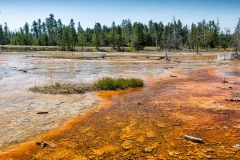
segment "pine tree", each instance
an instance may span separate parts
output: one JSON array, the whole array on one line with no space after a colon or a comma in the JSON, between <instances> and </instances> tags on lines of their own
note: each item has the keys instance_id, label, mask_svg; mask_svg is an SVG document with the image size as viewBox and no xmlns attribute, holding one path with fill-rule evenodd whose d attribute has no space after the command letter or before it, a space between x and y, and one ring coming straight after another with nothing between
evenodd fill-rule
<instances>
[{"instance_id":1,"label":"pine tree","mask_svg":"<svg viewBox=\"0 0 240 160\"><path fill-rule=\"evenodd\" d=\"M63 38L64 42L63 42L66 47L67 50L71 50L71 30L69 26L65 26L63 27L64 37Z\"/></svg>"},{"instance_id":2,"label":"pine tree","mask_svg":"<svg viewBox=\"0 0 240 160\"><path fill-rule=\"evenodd\" d=\"M10 43L10 34L8 26L6 22L4 24L4 28L3 41L3 45L6 45Z\"/></svg>"},{"instance_id":3,"label":"pine tree","mask_svg":"<svg viewBox=\"0 0 240 160\"><path fill-rule=\"evenodd\" d=\"M82 27L79 21L78 24L78 38L79 44L81 47L83 51L83 46L84 46L86 41L83 28Z\"/></svg>"},{"instance_id":4,"label":"pine tree","mask_svg":"<svg viewBox=\"0 0 240 160\"><path fill-rule=\"evenodd\" d=\"M109 40L108 35L109 37L110 29L105 25L103 25L102 29L101 38L101 42L102 46L106 47L109 46Z\"/></svg>"},{"instance_id":5,"label":"pine tree","mask_svg":"<svg viewBox=\"0 0 240 160\"><path fill-rule=\"evenodd\" d=\"M54 20L54 16L55 15L51 14L50 13L49 18L46 18L46 25L48 33L50 40L50 45L54 46L56 43L55 38L57 26L57 23L55 19Z\"/></svg>"},{"instance_id":6,"label":"pine tree","mask_svg":"<svg viewBox=\"0 0 240 160\"><path fill-rule=\"evenodd\" d=\"M120 47L123 46L123 43L122 30L121 28L118 24L117 28L117 32L116 35L117 33L116 40L116 45L119 51L120 49Z\"/></svg>"},{"instance_id":7,"label":"pine tree","mask_svg":"<svg viewBox=\"0 0 240 160\"><path fill-rule=\"evenodd\" d=\"M38 19L38 26L37 26L39 37L42 33L42 24L41 19Z\"/></svg>"},{"instance_id":8,"label":"pine tree","mask_svg":"<svg viewBox=\"0 0 240 160\"><path fill-rule=\"evenodd\" d=\"M0 27L0 45L4 44L3 43L4 35L3 29L1 24Z\"/></svg>"},{"instance_id":9,"label":"pine tree","mask_svg":"<svg viewBox=\"0 0 240 160\"><path fill-rule=\"evenodd\" d=\"M32 31L33 32L33 36L36 38L40 37L39 36L38 30L39 32L38 27L38 23L34 20L32 24L31 32Z\"/></svg>"},{"instance_id":10,"label":"pine tree","mask_svg":"<svg viewBox=\"0 0 240 160\"><path fill-rule=\"evenodd\" d=\"M95 23L94 28L94 33L92 37L92 41L94 45L96 48L96 49L100 49L99 48L101 44L101 34L100 36L101 32L101 27L100 23Z\"/></svg>"},{"instance_id":11,"label":"pine tree","mask_svg":"<svg viewBox=\"0 0 240 160\"><path fill-rule=\"evenodd\" d=\"M151 19L148 23L148 35L152 38L148 40L150 40L150 42L148 42L150 46L154 46L156 34L155 33L155 28L154 23Z\"/></svg>"},{"instance_id":12,"label":"pine tree","mask_svg":"<svg viewBox=\"0 0 240 160\"><path fill-rule=\"evenodd\" d=\"M137 50L143 50L145 46L145 39L143 31L143 24L135 22L133 26L132 42L133 42L132 46L135 50L139 51Z\"/></svg>"},{"instance_id":13,"label":"pine tree","mask_svg":"<svg viewBox=\"0 0 240 160\"><path fill-rule=\"evenodd\" d=\"M37 41L38 43L38 45L43 46L48 46L49 44L49 38L47 34L47 31L46 24L43 22L41 26L41 33Z\"/></svg>"},{"instance_id":14,"label":"pine tree","mask_svg":"<svg viewBox=\"0 0 240 160\"><path fill-rule=\"evenodd\" d=\"M109 35L109 41L112 48L115 49L117 41L117 28L114 21L113 23L112 21L112 24Z\"/></svg>"},{"instance_id":15,"label":"pine tree","mask_svg":"<svg viewBox=\"0 0 240 160\"><path fill-rule=\"evenodd\" d=\"M65 49L64 38L64 34L63 25L60 19L57 21L57 30L56 37L56 41L59 47L61 47L61 50L65 50L66 48Z\"/></svg>"},{"instance_id":16,"label":"pine tree","mask_svg":"<svg viewBox=\"0 0 240 160\"><path fill-rule=\"evenodd\" d=\"M30 45L30 41L29 36L30 38L29 33L29 24L27 23L25 23L24 28L24 45Z\"/></svg>"},{"instance_id":17,"label":"pine tree","mask_svg":"<svg viewBox=\"0 0 240 160\"><path fill-rule=\"evenodd\" d=\"M75 24L73 19L71 19L70 22L69 26L70 34L70 40L71 46L70 50L74 51L75 49L75 47L78 42L77 35L75 27Z\"/></svg>"},{"instance_id":18,"label":"pine tree","mask_svg":"<svg viewBox=\"0 0 240 160\"><path fill-rule=\"evenodd\" d=\"M85 32L86 44L87 46L91 46L94 45L92 42L93 39L94 29L90 29L89 27L87 28L86 28Z\"/></svg>"},{"instance_id":19,"label":"pine tree","mask_svg":"<svg viewBox=\"0 0 240 160\"><path fill-rule=\"evenodd\" d=\"M163 42L163 47L166 51L167 48L169 50L171 47L171 36L172 38L171 31L171 25L169 22L168 25L165 26L162 36Z\"/></svg>"}]
</instances>

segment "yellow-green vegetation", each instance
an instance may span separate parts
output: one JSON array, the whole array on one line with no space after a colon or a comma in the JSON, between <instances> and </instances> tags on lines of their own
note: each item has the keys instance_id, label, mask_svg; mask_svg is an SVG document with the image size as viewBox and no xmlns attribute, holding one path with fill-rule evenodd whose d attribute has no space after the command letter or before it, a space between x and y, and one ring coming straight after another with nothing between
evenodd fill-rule
<instances>
[{"instance_id":1,"label":"yellow-green vegetation","mask_svg":"<svg viewBox=\"0 0 240 160\"><path fill-rule=\"evenodd\" d=\"M122 90L128 88L142 87L143 85L143 80L135 78L127 79L120 78L116 79L111 78L107 77L105 78L103 78L99 80L95 83L95 86L101 90L117 90L121 89Z\"/></svg>"},{"instance_id":2,"label":"yellow-green vegetation","mask_svg":"<svg viewBox=\"0 0 240 160\"><path fill-rule=\"evenodd\" d=\"M115 79L113 78L105 77L92 84L88 84L82 83L78 84L62 83L64 84L58 83L56 83L52 85L40 86L36 86L29 89L30 91L43 93L48 94L82 94L86 92L101 90L121 90L129 88L142 87L144 83L143 84L143 80L134 78L127 79L119 78Z\"/></svg>"}]
</instances>

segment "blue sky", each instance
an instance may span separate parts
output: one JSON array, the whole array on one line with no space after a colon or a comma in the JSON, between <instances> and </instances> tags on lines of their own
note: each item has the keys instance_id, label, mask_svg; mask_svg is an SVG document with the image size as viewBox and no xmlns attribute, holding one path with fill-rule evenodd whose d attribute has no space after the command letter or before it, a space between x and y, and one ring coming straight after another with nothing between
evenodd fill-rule
<instances>
[{"instance_id":1,"label":"blue sky","mask_svg":"<svg viewBox=\"0 0 240 160\"><path fill-rule=\"evenodd\" d=\"M0 0L0 25L7 21L8 27L12 30L18 29L21 27L27 22L31 25L34 20L38 20L39 18L43 21L48 17L50 13L54 14L55 19L61 19L64 24L69 24L71 18L74 19L75 25L80 21L83 28L89 27L93 28L95 22L99 22L108 26L110 26L113 21L117 24L121 24L123 19L129 19L133 22L141 22L148 25L148 21L152 19L155 22L163 22L164 25L172 21L173 16L181 20L184 25L188 25L202 21L204 18L207 22L210 20L216 20L219 18L221 29L228 28L233 32L240 16L240 0Z\"/></svg>"}]
</instances>

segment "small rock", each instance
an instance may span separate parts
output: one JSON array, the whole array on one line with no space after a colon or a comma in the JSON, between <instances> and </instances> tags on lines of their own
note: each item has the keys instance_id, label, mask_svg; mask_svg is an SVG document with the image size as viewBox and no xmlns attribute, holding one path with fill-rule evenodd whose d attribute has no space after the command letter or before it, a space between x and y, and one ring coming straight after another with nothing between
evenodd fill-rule
<instances>
[{"instance_id":1,"label":"small rock","mask_svg":"<svg viewBox=\"0 0 240 160\"><path fill-rule=\"evenodd\" d=\"M154 136L154 132L152 131L147 131L147 137L149 138L153 138Z\"/></svg>"},{"instance_id":2,"label":"small rock","mask_svg":"<svg viewBox=\"0 0 240 160\"><path fill-rule=\"evenodd\" d=\"M181 126L181 124L179 123L174 123L171 125L176 126Z\"/></svg>"},{"instance_id":3,"label":"small rock","mask_svg":"<svg viewBox=\"0 0 240 160\"><path fill-rule=\"evenodd\" d=\"M23 70L21 69L17 71L22 71L23 73L27 73L27 70Z\"/></svg>"},{"instance_id":4,"label":"small rock","mask_svg":"<svg viewBox=\"0 0 240 160\"><path fill-rule=\"evenodd\" d=\"M131 141L127 140L122 144L122 146L124 150L128 150L132 148L132 146Z\"/></svg>"},{"instance_id":5,"label":"small rock","mask_svg":"<svg viewBox=\"0 0 240 160\"><path fill-rule=\"evenodd\" d=\"M227 126L223 126L223 129L228 129L228 127Z\"/></svg>"},{"instance_id":6,"label":"small rock","mask_svg":"<svg viewBox=\"0 0 240 160\"><path fill-rule=\"evenodd\" d=\"M228 83L228 81L223 80L222 83Z\"/></svg>"},{"instance_id":7,"label":"small rock","mask_svg":"<svg viewBox=\"0 0 240 160\"><path fill-rule=\"evenodd\" d=\"M145 147L144 150L145 153L148 153L152 152L152 149L151 149L147 147Z\"/></svg>"},{"instance_id":8,"label":"small rock","mask_svg":"<svg viewBox=\"0 0 240 160\"><path fill-rule=\"evenodd\" d=\"M30 117L26 117L22 119L22 122L30 122L31 120L31 118Z\"/></svg>"},{"instance_id":9,"label":"small rock","mask_svg":"<svg viewBox=\"0 0 240 160\"><path fill-rule=\"evenodd\" d=\"M221 106L222 105L216 102L213 102L213 104L217 107Z\"/></svg>"},{"instance_id":10,"label":"small rock","mask_svg":"<svg viewBox=\"0 0 240 160\"><path fill-rule=\"evenodd\" d=\"M240 151L240 144L236 144L232 147L239 149Z\"/></svg>"},{"instance_id":11,"label":"small rock","mask_svg":"<svg viewBox=\"0 0 240 160\"><path fill-rule=\"evenodd\" d=\"M113 119L109 116L106 116L105 119L106 120L110 120Z\"/></svg>"}]
</instances>

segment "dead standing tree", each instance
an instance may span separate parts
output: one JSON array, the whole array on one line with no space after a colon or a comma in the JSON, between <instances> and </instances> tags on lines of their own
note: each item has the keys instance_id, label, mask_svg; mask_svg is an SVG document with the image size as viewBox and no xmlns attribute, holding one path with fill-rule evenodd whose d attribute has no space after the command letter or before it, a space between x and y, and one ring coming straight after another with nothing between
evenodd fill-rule
<instances>
[{"instance_id":1,"label":"dead standing tree","mask_svg":"<svg viewBox=\"0 0 240 160\"><path fill-rule=\"evenodd\" d=\"M170 61L170 59L168 57L168 53L171 41L171 36L172 35L168 34L167 42L166 46L167 44L167 50L165 47L165 61Z\"/></svg>"},{"instance_id":2,"label":"dead standing tree","mask_svg":"<svg viewBox=\"0 0 240 160\"><path fill-rule=\"evenodd\" d=\"M173 30L173 34L174 48L178 50L179 48L178 40L179 38L178 30L175 17L173 17L173 28L174 26Z\"/></svg>"},{"instance_id":3,"label":"dead standing tree","mask_svg":"<svg viewBox=\"0 0 240 160\"><path fill-rule=\"evenodd\" d=\"M158 51L158 31L156 27L155 34L155 39L156 47L156 51Z\"/></svg>"},{"instance_id":4,"label":"dead standing tree","mask_svg":"<svg viewBox=\"0 0 240 160\"><path fill-rule=\"evenodd\" d=\"M191 37L190 33L191 31L192 30L188 29L188 43L189 53L192 47L192 41L190 35Z\"/></svg>"},{"instance_id":5,"label":"dead standing tree","mask_svg":"<svg viewBox=\"0 0 240 160\"><path fill-rule=\"evenodd\" d=\"M237 25L237 26L235 30L235 40L236 48L236 52L239 52L240 50L240 17Z\"/></svg>"},{"instance_id":6,"label":"dead standing tree","mask_svg":"<svg viewBox=\"0 0 240 160\"><path fill-rule=\"evenodd\" d=\"M208 39L206 35L207 29L207 25L205 19L204 19L201 24L202 39L201 43L202 43L204 47L206 52L208 52L209 49L207 45L208 43Z\"/></svg>"}]
</instances>

